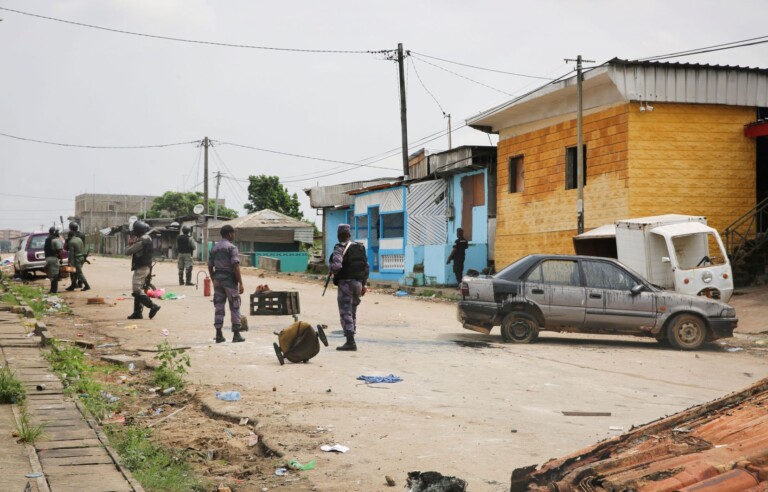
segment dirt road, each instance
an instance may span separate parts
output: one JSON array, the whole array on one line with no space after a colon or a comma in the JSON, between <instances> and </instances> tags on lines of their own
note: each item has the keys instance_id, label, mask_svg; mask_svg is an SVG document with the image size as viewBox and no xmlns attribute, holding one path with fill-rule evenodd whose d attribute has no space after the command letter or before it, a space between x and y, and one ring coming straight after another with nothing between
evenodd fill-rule
<instances>
[{"instance_id":1,"label":"dirt road","mask_svg":"<svg viewBox=\"0 0 768 492\"><path fill-rule=\"evenodd\" d=\"M264 282L274 290L299 291L303 321L329 324L331 346L307 364L279 365L272 349L273 333L292 322L290 317L249 317L250 329L243 344L212 344L212 299L193 287L178 287L175 263L160 263L156 268L158 286L188 297L164 302L155 320L128 321L132 300L115 301L129 294L130 276L128 260L97 258L85 271L94 290L87 293L66 293L77 313L93 321L96 330L119 339L124 349L152 347L163 339L162 329L168 329L171 342L191 347L191 381L214 386L203 391L242 389L243 399L237 404L259 419L263 430L301 462L317 459L317 470L304 473L319 490L387 490L383 475L395 476L400 489L409 470L433 470L467 479L470 491L507 490L511 471L516 467L543 462L650 421L741 388L766 376L767 360L757 351L731 352L716 343L697 353L679 352L659 346L655 341L623 337L566 336L546 333L533 345L502 344L497 330L486 336L463 330L455 318L454 303L430 302L372 292L365 296L359 310L358 353L342 353L333 349L342 342L333 287L321 298L322 285L292 277L258 278L253 270L245 276L246 295ZM346 454L323 453L318 447L299 446L288 433L280 436L281 426L310 432L313 443L342 444L351 448ZM403 377L401 383L367 385L355 379L358 375L390 375ZM561 414L568 410L610 412L611 417L572 417ZM117 306L86 306L86 296L103 295Z\"/></svg>"}]
</instances>

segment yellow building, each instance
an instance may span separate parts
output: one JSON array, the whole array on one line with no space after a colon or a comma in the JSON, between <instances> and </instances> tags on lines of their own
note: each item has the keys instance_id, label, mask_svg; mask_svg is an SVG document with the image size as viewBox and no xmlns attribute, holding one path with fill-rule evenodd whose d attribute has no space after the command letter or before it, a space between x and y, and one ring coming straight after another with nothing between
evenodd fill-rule
<instances>
[{"instance_id":1,"label":"yellow building","mask_svg":"<svg viewBox=\"0 0 768 492\"><path fill-rule=\"evenodd\" d=\"M621 219L671 213L706 216L709 224L722 232L732 221L753 210L756 204L768 196L768 136L768 132L745 132L746 125L760 125L759 119L768 117L768 70L733 67L653 62L629 62L616 59L583 73L583 142L585 150L584 231ZM573 253L572 237L577 234L576 76L551 84L467 120L467 124L482 131L498 134L497 207L495 246L497 266L503 266L529 253Z\"/></svg>"}]
</instances>

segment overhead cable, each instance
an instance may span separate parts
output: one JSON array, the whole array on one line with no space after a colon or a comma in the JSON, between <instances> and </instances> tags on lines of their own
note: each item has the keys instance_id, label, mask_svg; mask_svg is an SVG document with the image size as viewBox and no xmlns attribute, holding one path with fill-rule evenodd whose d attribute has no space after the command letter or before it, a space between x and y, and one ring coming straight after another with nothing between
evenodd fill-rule
<instances>
[{"instance_id":1,"label":"overhead cable","mask_svg":"<svg viewBox=\"0 0 768 492\"><path fill-rule=\"evenodd\" d=\"M505 71L481 67L436 57L417 52L411 50L409 53L418 55L422 57L428 58L462 66L475 69L508 75L528 78L544 80L552 80L551 78L519 73Z\"/></svg>"},{"instance_id":2,"label":"overhead cable","mask_svg":"<svg viewBox=\"0 0 768 492\"><path fill-rule=\"evenodd\" d=\"M0 10L6 11L28 16L72 25L116 33L155 39L196 44L217 46L222 47L277 51L290 52L317 53L344 54L377 54L388 53L397 50L338 50L316 49L307 49L276 47L229 43L188 39L175 37L142 33L105 27L73 21L36 14L4 7L0 7Z\"/></svg>"},{"instance_id":3,"label":"overhead cable","mask_svg":"<svg viewBox=\"0 0 768 492\"><path fill-rule=\"evenodd\" d=\"M742 40L699 48L666 54L653 56L644 58L640 58L633 61L656 61L671 58L683 57L688 56L725 50L768 43L768 35Z\"/></svg>"},{"instance_id":4,"label":"overhead cable","mask_svg":"<svg viewBox=\"0 0 768 492\"><path fill-rule=\"evenodd\" d=\"M444 117L446 113L442 106L434 95L426 86L421 78L414 61L414 57L408 57L413 67L415 73L419 82L426 92L430 95L437 105Z\"/></svg>"},{"instance_id":5,"label":"overhead cable","mask_svg":"<svg viewBox=\"0 0 768 492\"><path fill-rule=\"evenodd\" d=\"M57 198L53 197L35 196L15 194L3 193L0 192L0 196L5 196L21 198L39 199L44 200L51 200L68 201L72 201L72 198Z\"/></svg>"},{"instance_id":6,"label":"overhead cable","mask_svg":"<svg viewBox=\"0 0 768 492\"><path fill-rule=\"evenodd\" d=\"M173 143L148 145L122 146L111 146L89 145L65 143L48 141L29 138L12 135L4 133L0 133L0 135L8 138L23 141L43 144L66 147L94 149L138 149L159 148L194 144L198 144L197 140Z\"/></svg>"},{"instance_id":7,"label":"overhead cable","mask_svg":"<svg viewBox=\"0 0 768 492\"><path fill-rule=\"evenodd\" d=\"M409 51L409 55L414 57L427 64L456 76L485 87L508 96L513 97L515 95L491 86L462 75L430 62L416 55Z\"/></svg>"}]
</instances>

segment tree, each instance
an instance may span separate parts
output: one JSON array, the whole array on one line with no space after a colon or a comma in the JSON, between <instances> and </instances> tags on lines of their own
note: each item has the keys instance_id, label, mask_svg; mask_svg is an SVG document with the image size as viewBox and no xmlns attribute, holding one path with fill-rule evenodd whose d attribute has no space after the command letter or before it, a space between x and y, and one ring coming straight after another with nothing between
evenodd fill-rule
<instances>
[{"instance_id":1,"label":"tree","mask_svg":"<svg viewBox=\"0 0 768 492\"><path fill-rule=\"evenodd\" d=\"M186 193L169 191L154 200L151 208L147 213L147 217L152 218L168 217L173 218L185 216L193 214L193 209L196 204L203 203L203 192L188 192ZM236 211L220 205L218 211L218 216L224 218L234 218L239 215ZM215 208L215 199L209 199L208 213L212 215Z\"/></svg>"},{"instance_id":2,"label":"tree","mask_svg":"<svg viewBox=\"0 0 768 492\"><path fill-rule=\"evenodd\" d=\"M265 209L270 209L300 220L304 219L302 211L301 212L297 194L290 195L287 189L279 183L279 176L272 176L260 175L258 176L249 176L248 197L249 203L244 204L244 208L250 213Z\"/></svg>"}]
</instances>

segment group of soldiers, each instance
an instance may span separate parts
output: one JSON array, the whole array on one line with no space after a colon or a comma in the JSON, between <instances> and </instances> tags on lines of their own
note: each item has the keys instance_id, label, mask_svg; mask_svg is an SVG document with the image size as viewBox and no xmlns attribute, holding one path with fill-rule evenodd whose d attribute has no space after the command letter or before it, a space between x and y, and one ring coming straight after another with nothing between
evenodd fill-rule
<instances>
[{"instance_id":1,"label":"group of soldiers","mask_svg":"<svg viewBox=\"0 0 768 492\"><path fill-rule=\"evenodd\" d=\"M369 273L368 261L364 244L352 241L350 224L340 224L337 231L338 241L329 260L329 270L338 289L337 300L340 319L346 341L336 350L345 351L357 351L355 338L357 308L366 292L366 285ZM215 343L226 342L223 332L226 305L229 304L232 337L232 342L236 343L245 341L240 332L248 330L241 324L240 306L244 287L240 266L239 252L234 243L235 231L231 225L224 225L220 230L221 238L210 251L207 262L208 272L213 282ZM144 289L148 277L151 273L154 252L149 225L142 221L134 221L125 254L131 256L133 311L128 319L143 319L143 309L148 308L148 318L153 319L162 306L153 302ZM91 289L81 270L86 258L83 233L79 232L77 224L73 222L66 242L61 241L57 229L51 228L45 243L46 266L51 283L51 293L57 292L61 251L65 249L69 252L69 264L76 269L71 276L71 284L66 290L74 290L80 281L83 291ZM190 235L191 229L185 226L177 239L179 285L194 285L191 281L195 243Z\"/></svg>"},{"instance_id":2,"label":"group of soldiers","mask_svg":"<svg viewBox=\"0 0 768 492\"><path fill-rule=\"evenodd\" d=\"M66 240L62 241L59 230L54 226L49 229L49 234L44 243L44 253L46 261L46 272L51 282L49 294L58 294L58 285L60 278L60 270L63 259L63 252L68 251L68 264L75 269L70 274L70 285L65 290L72 291L79 287L83 291L90 290L90 286L83 273L83 266L87 261L87 252L85 248L85 236L79 229L78 223L70 222L68 234Z\"/></svg>"}]
</instances>

